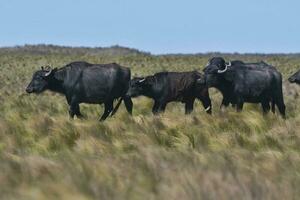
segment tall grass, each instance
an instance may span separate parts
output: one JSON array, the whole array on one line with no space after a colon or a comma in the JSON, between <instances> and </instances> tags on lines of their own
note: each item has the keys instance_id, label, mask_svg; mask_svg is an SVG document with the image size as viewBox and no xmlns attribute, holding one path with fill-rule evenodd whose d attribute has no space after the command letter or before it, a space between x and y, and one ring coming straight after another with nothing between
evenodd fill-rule
<instances>
[{"instance_id":1,"label":"tall grass","mask_svg":"<svg viewBox=\"0 0 300 200\"><path fill-rule=\"evenodd\" d=\"M198 101L192 115L184 115L184 106L179 103L171 103L164 114L154 117L151 112L152 101L143 97L134 99L134 113L130 118L122 105L115 116L102 123L97 121L104 109L99 105L82 105L82 112L87 116L86 120L70 120L67 113L67 105L64 97L50 92L39 95L26 95L23 90L31 78L32 73L42 65L50 64L59 67L76 60L83 60L95 63L117 62L132 69L134 75L145 75L164 70L174 71L201 70L211 55L170 55L154 56L137 52L125 52L102 53L92 49L77 49L50 50L44 47L38 51L32 46L33 50L16 49L12 50L0 49L0 199L213 199L298 199L300 195L300 118L299 95L300 87L284 82L284 91L288 118L284 120L277 114L262 115L260 106L247 104L242 113L236 113L232 107L221 113L219 109L221 96L215 89L210 90L213 101L213 116L207 115ZM241 55L223 55L227 58L249 61L265 61L276 66L283 74L285 79L293 72L300 68L300 55Z\"/></svg>"}]
</instances>

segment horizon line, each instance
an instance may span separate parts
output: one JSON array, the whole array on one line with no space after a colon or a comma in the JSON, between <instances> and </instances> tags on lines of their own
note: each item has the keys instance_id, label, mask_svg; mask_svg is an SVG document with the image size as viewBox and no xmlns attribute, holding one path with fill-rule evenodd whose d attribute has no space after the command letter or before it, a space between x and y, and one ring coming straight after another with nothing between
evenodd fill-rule
<instances>
[{"instance_id":1,"label":"horizon line","mask_svg":"<svg viewBox=\"0 0 300 200\"><path fill-rule=\"evenodd\" d=\"M78 45L65 45L61 44L45 43L24 43L26 44L6 45L0 45L0 49L11 48L23 48L27 46L46 46L50 47L51 46L61 48L78 48L78 49L82 48L91 49L106 49L118 47L116 48L122 48L137 51L141 53L160 56L158 55L187 55L208 54L238 54L251 55L255 54L260 55L296 55L300 54L300 50L299 52L259 52L254 52L248 51L250 52L227 51L229 52L223 51L212 51L200 52L202 51L194 52L185 52L167 53L169 52L163 53L154 53L150 51L145 50L133 47L125 46L126 45L115 44L107 46L98 46Z\"/></svg>"}]
</instances>

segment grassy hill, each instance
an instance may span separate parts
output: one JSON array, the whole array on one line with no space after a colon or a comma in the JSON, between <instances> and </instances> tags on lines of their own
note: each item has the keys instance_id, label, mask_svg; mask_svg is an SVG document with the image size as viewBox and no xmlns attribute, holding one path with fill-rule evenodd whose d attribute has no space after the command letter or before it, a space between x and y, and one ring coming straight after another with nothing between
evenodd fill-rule
<instances>
[{"instance_id":1,"label":"grassy hill","mask_svg":"<svg viewBox=\"0 0 300 200\"><path fill-rule=\"evenodd\" d=\"M136 50L117 46L109 48L74 48L45 45L29 46L0 49L0 199L176 199L298 199L300 195L300 101L299 96L300 86L289 84L285 79L300 68L300 55L296 54L265 55L255 54L223 54L217 53L186 55L154 55ZM210 57L218 54L228 59L240 59L253 62L262 60L277 67L284 77L284 92L287 109L287 119L283 120L278 114L263 116L259 105L246 104L243 113L236 113L232 107L221 113L219 107L221 99L220 93L213 89L210 90L213 103L213 116L207 115L198 101L191 115L185 117L183 104L175 103L168 104L166 113L154 117L151 112L152 101L143 97L134 99L133 117L128 116L123 104L115 116L102 123L97 122L104 108L98 105L82 105L82 112L87 116L87 120L69 120L68 109L65 97L47 91L41 95L27 95L24 90L31 79L32 73L43 65L50 65L60 67L72 61L82 60L94 63L104 63L115 62L131 68L133 75L146 75L165 70L174 71L201 70Z\"/></svg>"}]
</instances>

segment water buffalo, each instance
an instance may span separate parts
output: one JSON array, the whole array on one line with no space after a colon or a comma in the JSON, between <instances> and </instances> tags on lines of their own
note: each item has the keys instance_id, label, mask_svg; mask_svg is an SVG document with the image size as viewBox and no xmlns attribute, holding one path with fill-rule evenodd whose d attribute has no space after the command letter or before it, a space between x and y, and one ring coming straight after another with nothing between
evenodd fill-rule
<instances>
[{"instance_id":1,"label":"water buffalo","mask_svg":"<svg viewBox=\"0 0 300 200\"><path fill-rule=\"evenodd\" d=\"M276 73L278 72L276 68L262 61L255 63L246 63L242 61L238 60L235 60L228 63L231 67L239 66L240 67L244 67L249 69L266 70L270 72L271 73L275 72ZM223 100L221 104L221 109L223 109L223 107L227 107L230 102L234 108L236 105L236 99L232 93L233 89L228 86L225 85L223 90L222 90L224 94L223 95ZM211 59L208 64L211 62L220 62L221 65L225 63L226 64L224 59L216 57L215 57ZM275 113L275 104L273 100L271 101L272 107L272 112ZM270 109L270 106L266 104L264 109L267 113Z\"/></svg>"},{"instance_id":2,"label":"water buffalo","mask_svg":"<svg viewBox=\"0 0 300 200\"><path fill-rule=\"evenodd\" d=\"M244 63L241 61L237 61L229 63L226 63L224 59L220 57L215 57L210 60L208 64L204 69L205 77L205 81L208 87L215 87L222 93L223 97L222 105L227 105L230 103L237 103L237 111L241 111L243 107L244 102L255 103L261 103L263 108L264 114L270 110L270 102L276 104L282 116L285 117L285 106L282 91L282 76L275 68L264 63Z\"/></svg>"},{"instance_id":3,"label":"water buffalo","mask_svg":"<svg viewBox=\"0 0 300 200\"><path fill-rule=\"evenodd\" d=\"M292 83L300 84L300 70L298 71L288 78L288 80L291 84Z\"/></svg>"},{"instance_id":4,"label":"water buffalo","mask_svg":"<svg viewBox=\"0 0 300 200\"><path fill-rule=\"evenodd\" d=\"M40 93L46 90L50 90L65 95L69 106L69 114L72 119L75 115L79 118L83 117L80 111L79 103L83 103L100 104L104 103L105 109L103 114L99 120L105 120L111 112L113 115L116 111L116 107L113 111L113 101L118 98L120 98L118 105L119 105L123 99L127 110L131 115L132 111L132 102L130 97L126 96L126 93L128 89L131 75L130 69L119 65L115 63L107 64L92 64L85 62L72 62L63 67L58 69L56 68L52 69L50 68L38 70L34 73L31 81L26 89L26 93Z\"/></svg>"},{"instance_id":5,"label":"water buffalo","mask_svg":"<svg viewBox=\"0 0 300 200\"><path fill-rule=\"evenodd\" d=\"M212 109L211 105L211 101L209 96L208 89L205 85L197 83L197 79L203 78L203 75L195 71L190 72L163 72L157 73L151 76L137 78L133 78L130 82L130 86L127 95L132 97L136 97L142 95L154 99L154 105L152 109L152 113L156 114L165 110L167 103L174 101L179 101L185 104L185 113L188 114L192 112L195 99L199 99L202 103L206 111L206 112L210 114Z\"/></svg>"}]
</instances>

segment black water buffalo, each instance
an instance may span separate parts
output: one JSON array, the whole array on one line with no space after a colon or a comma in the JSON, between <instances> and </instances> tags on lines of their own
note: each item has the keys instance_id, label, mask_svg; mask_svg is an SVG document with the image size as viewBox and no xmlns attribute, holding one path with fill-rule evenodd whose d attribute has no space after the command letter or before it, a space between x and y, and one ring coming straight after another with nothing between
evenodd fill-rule
<instances>
[{"instance_id":1,"label":"black water buffalo","mask_svg":"<svg viewBox=\"0 0 300 200\"><path fill-rule=\"evenodd\" d=\"M255 63L246 63L242 61L238 60L235 60L230 62L226 65L234 67L236 66L243 67L250 69L265 70L266 70L270 72L270 73L274 72L276 73L278 72L276 68L262 61ZM221 91L223 94L223 99L221 105L221 109L223 109L223 107L228 107L229 103L231 103L233 108L234 107L236 106L236 99L233 94L233 88L230 87L230 85L228 86L225 84L222 89ZM210 62L219 62L222 64L226 64L224 59L216 57L214 57L209 61L207 65L209 65ZM272 112L275 113L275 104L273 100L271 101L272 107ZM264 109L267 113L269 109L270 111L270 106L268 105L266 105Z\"/></svg>"},{"instance_id":2,"label":"black water buffalo","mask_svg":"<svg viewBox=\"0 0 300 200\"><path fill-rule=\"evenodd\" d=\"M291 84L292 83L300 84L300 69L299 71L295 73L291 76L288 78L288 80Z\"/></svg>"},{"instance_id":3,"label":"black water buffalo","mask_svg":"<svg viewBox=\"0 0 300 200\"><path fill-rule=\"evenodd\" d=\"M46 90L49 90L60 93L65 95L68 103L70 107L69 112L71 119L75 115L79 118L83 117L80 111L79 103L83 103L100 104L104 103L105 109L103 114L99 120L105 120L110 113L115 113L117 108L123 99L127 110L131 115L132 111L132 102L130 97L126 96L126 93L128 89L131 75L130 69L119 65L115 63L107 64L92 64L85 62L72 62L61 68L47 69L42 68L34 73L31 81L26 90L27 93L40 93ZM118 98L120 98L118 105L113 111L113 101Z\"/></svg>"},{"instance_id":4,"label":"black water buffalo","mask_svg":"<svg viewBox=\"0 0 300 200\"><path fill-rule=\"evenodd\" d=\"M134 78L131 80L129 89L127 95L132 97L136 97L142 95L154 99L154 105L152 109L152 113L156 114L165 110L167 103L174 101L179 101L185 104L185 113L188 114L192 112L195 99L199 99L202 103L207 113L211 114L211 101L209 96L208 89L205 85L197 83L197 79L203 78L203 75L195 71L190 72L162 72L154 74L155 75L139 78Z\"/></svg>"},{"instance_id":5,"label":"black water buffalo","mask_svg":"<svg viewBox=\"0 0 300 200\"><path fill-rule=\"evenodd\" d=\"M213 57L204 69L205 77L205 81L208 87L215 87L222 93L223 97L222 105L228 105L229 103L233 103L237 105L237 111L242 110L244 102L257 103L261 103L264 112L268 112L270 109L270 102L276 104L282 116L285 117L285 106L282 91L282 76L274 67L262 62L260 63L244 63L241 61L234 61L230 63L226 63L224 59L220 57Z\"/></svg>"}]
</instances>

